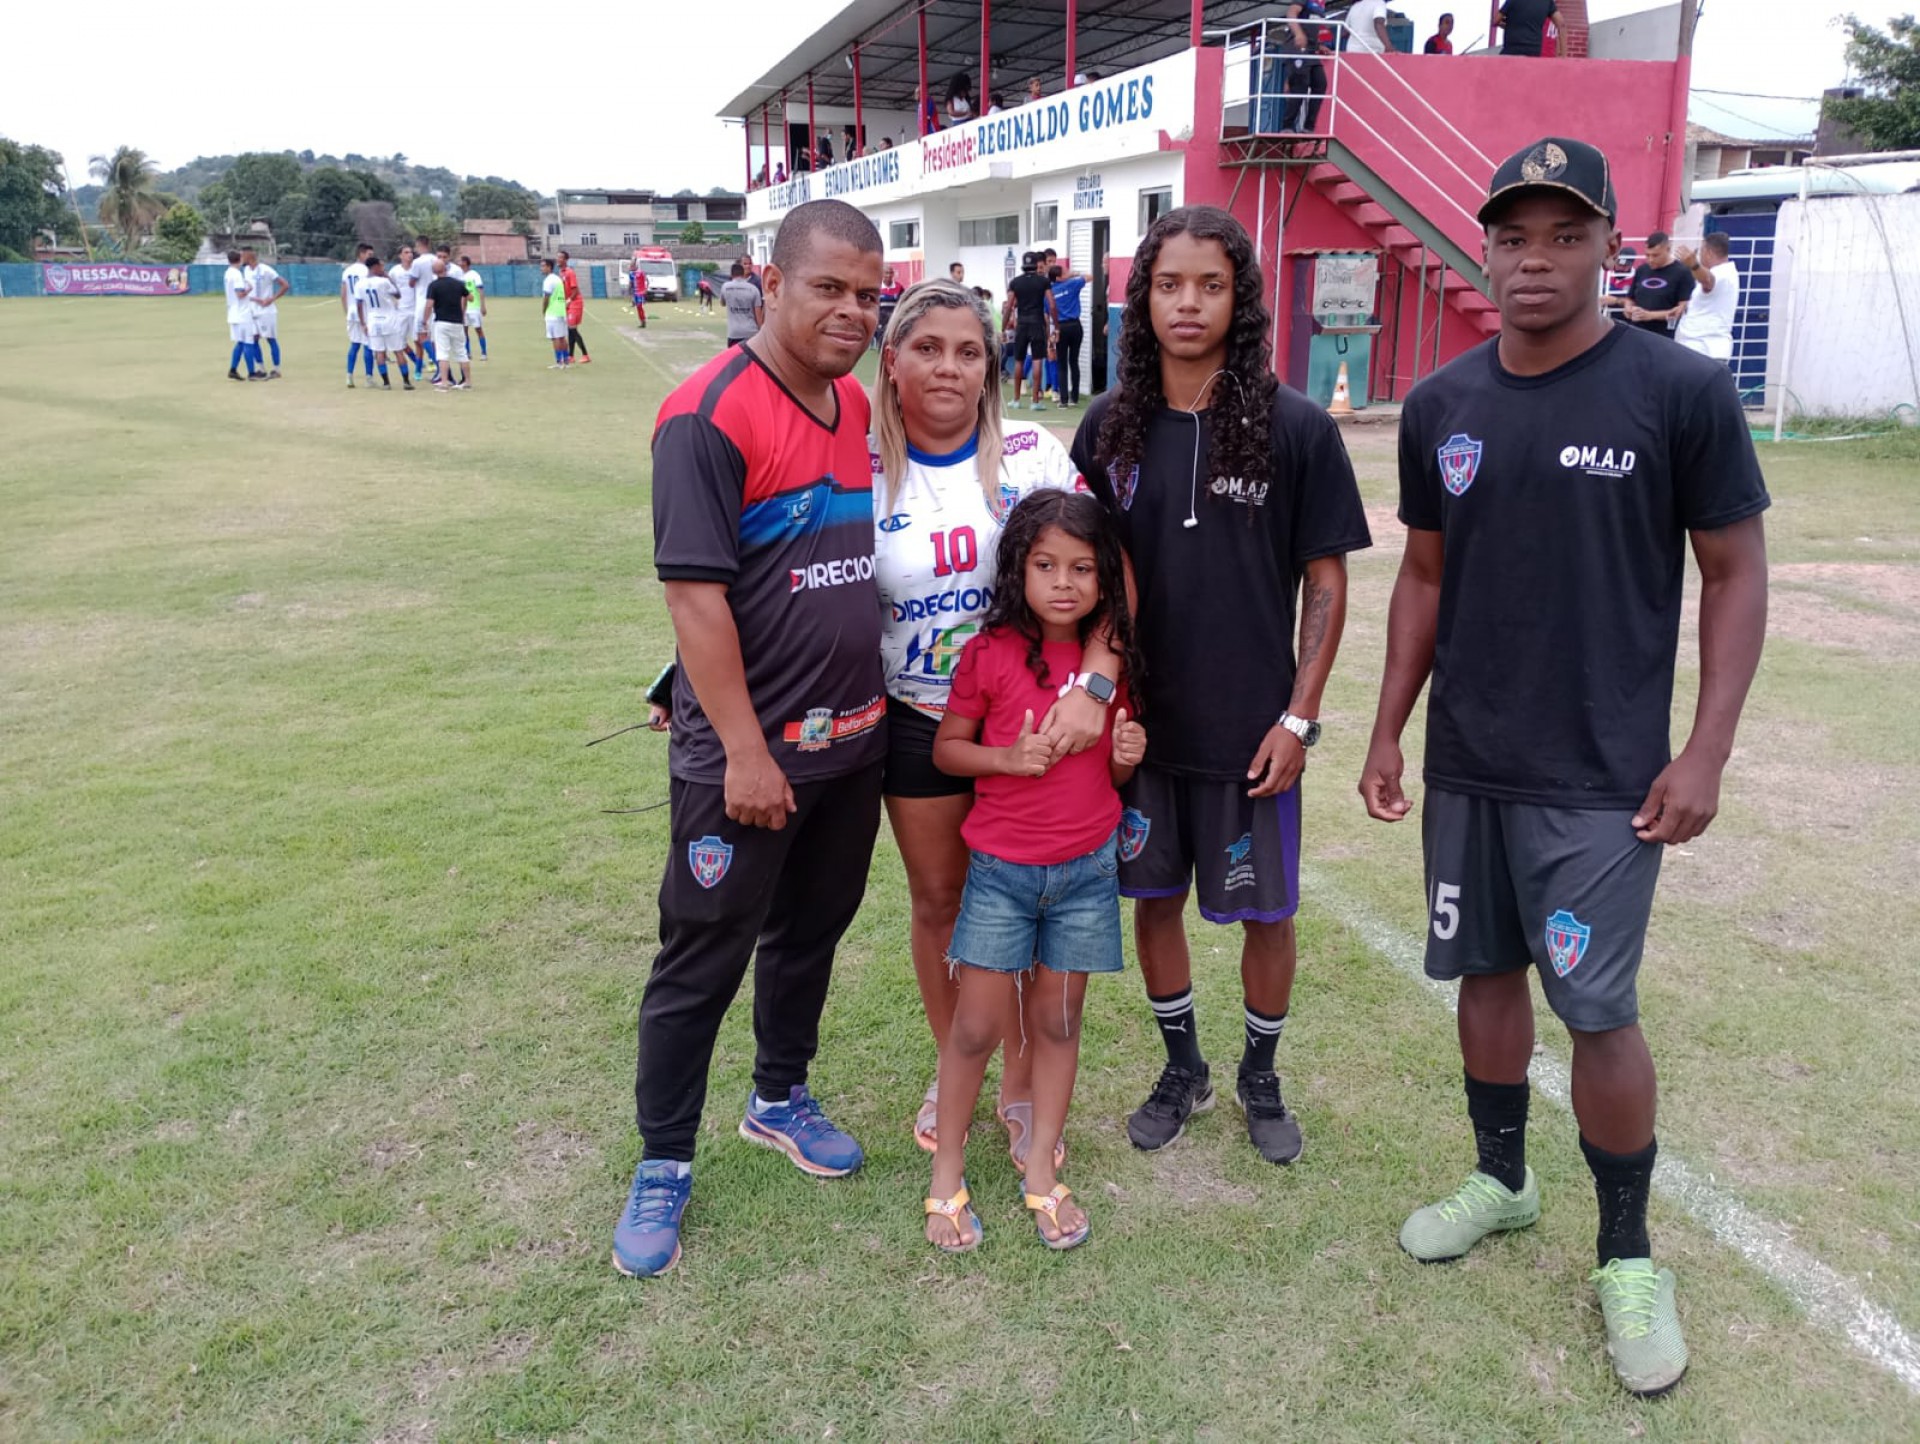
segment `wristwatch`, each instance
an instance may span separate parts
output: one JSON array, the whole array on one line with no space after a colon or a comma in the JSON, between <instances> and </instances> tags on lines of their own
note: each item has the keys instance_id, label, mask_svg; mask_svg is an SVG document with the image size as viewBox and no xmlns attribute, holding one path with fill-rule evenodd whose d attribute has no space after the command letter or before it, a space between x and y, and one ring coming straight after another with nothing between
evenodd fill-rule
<instances>
[{"instance_id":1,"label":"wristwatch","mask_svg":"<svg viewBox=\"0 0 1920 1444\"><path fill-rule=\"evenodd\" d=\"M1288 712L1281 715L1277 723L1296 736L1304 748L1312 748L1321 737L1321 725L1315 720L1303 719Z\"/></svg>"},{"instance_id":2,"label":"wristwatch","mask_svg":"<svg viewBox=\"0 0 1920 1444\"><path fill-rule=\"evenodd\" d=\"M1075 685L1082 687L1095 700L1103 704L1110 704L1116 693L1116 685L1113 680L1099 674L1089 672L1080 674L1076 679Z\"/></svg>"}]
</instances>

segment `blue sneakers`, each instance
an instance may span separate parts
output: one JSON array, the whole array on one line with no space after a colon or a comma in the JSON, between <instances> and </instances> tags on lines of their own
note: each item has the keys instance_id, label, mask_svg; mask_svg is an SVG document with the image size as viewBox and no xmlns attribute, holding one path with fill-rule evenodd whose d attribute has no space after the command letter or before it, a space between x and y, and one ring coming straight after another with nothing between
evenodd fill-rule
<instances>
[{"instance_id":1,"label":"blue sneakers","mask_svg":"<svg viewBox=\"0 0 1920 1444\"><path fill-rule=\"evenodd\" d=\"M820 1177L842 1177L859 1169L865 1157L857 1141L830 1123L804 1085L793 1086L787 1102L759 1113L754 1106L754 1094L750 1091L746 1111L738 1131L748 1141L784 1152L801 1171Z\"/></svg>"},{"instance_id":2,"label":"blue sneakers","mask_svg":"<svg viewBox=\"0 0 1920 1444\"><path fill-rule=\"evenodd\" d=\"M671 1269L681 1256L679 1237L681 1219L691 1193L691 1172L681 1173L679 1163L663 1160L642 1160L636 1171L627 1203L615 1230L612 1259L617 1271L631 1277L652 1277Z\"/></svg>"}]
</instances>

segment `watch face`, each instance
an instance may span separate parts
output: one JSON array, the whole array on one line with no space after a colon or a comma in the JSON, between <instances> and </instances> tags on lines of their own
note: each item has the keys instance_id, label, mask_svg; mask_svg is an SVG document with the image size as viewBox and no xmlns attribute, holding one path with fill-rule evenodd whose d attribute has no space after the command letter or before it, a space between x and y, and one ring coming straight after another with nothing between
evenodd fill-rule
<instances>
[{"instance_id":1,"label":"watch face","mask_svg":"<svg viewBox=\"0 0 1920 1444\"><path fill-rule=\"evenodd\" d=\"M1302 739L1304 747L1313 747L1321 737L1321 725L1315 721L1307 724L1306 733Z\"/></svg>"},{"instance_id":2,"label":"watch face","mask_svg":"<svg viewBox=\"0 0 1920 1444\"><path fill-rule=\"evenodd\" d=\"M1115 694L1115 685L1113 681L1097 674L1087 674L1083 680L1085 690L1098 701L1109 702Z\"/></svg>"}]
</instances>

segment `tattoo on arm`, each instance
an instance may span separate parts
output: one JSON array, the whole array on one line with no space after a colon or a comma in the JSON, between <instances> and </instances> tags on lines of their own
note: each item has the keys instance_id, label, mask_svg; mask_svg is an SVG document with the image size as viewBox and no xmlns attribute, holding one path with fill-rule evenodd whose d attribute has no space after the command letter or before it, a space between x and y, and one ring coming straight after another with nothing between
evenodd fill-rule
<instances>
[{"instance_id":1,"label":"tattoo on arm","mask_svg":"<svg viewBox=\"0 0 1920 1444\"><path fill-rule=\"evenodd\" d=\"M1310 576L1303 582L1302 614L1299 629L1299 651L1297 671L1305 671L1311 667L1320 654L1326 642L1335 600L1334 590L1318 583Z\"/></svg>"}]
</instances>

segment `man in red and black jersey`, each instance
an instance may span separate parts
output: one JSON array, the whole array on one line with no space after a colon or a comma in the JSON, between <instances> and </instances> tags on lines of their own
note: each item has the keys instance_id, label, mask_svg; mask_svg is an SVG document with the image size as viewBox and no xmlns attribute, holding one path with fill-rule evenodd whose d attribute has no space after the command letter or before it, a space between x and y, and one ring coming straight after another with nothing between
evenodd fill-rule
<instances>
[{"instance_id":1,"label":"man in red and black jersey","mask_svg":"<svg viewBox=\"0 0 1920 1444\"><path fill-rule=\"evenodd\" d=\"M640 1006L636 1106L643 1156L614 1238L614 1266L631 1276L663 1273L676 1258L714 1038L752 958L755 963L755 1084L738 1131L817 1176L845 1176L864 1160L858 1144L827 1120L805 1086L836 946L860 904L878 825L885 703L880 657L881 618L873 568L869 401L850 373L874 334L881 286L882 244L873 224L845 202L817 201L794 208L781 225L765 275L765 326L755 337L721 354L677 388L661 409L653 442L655 559L679 643L670 750L672 840L659 900L661 944Z\"/></svg>"}]
</instances>

